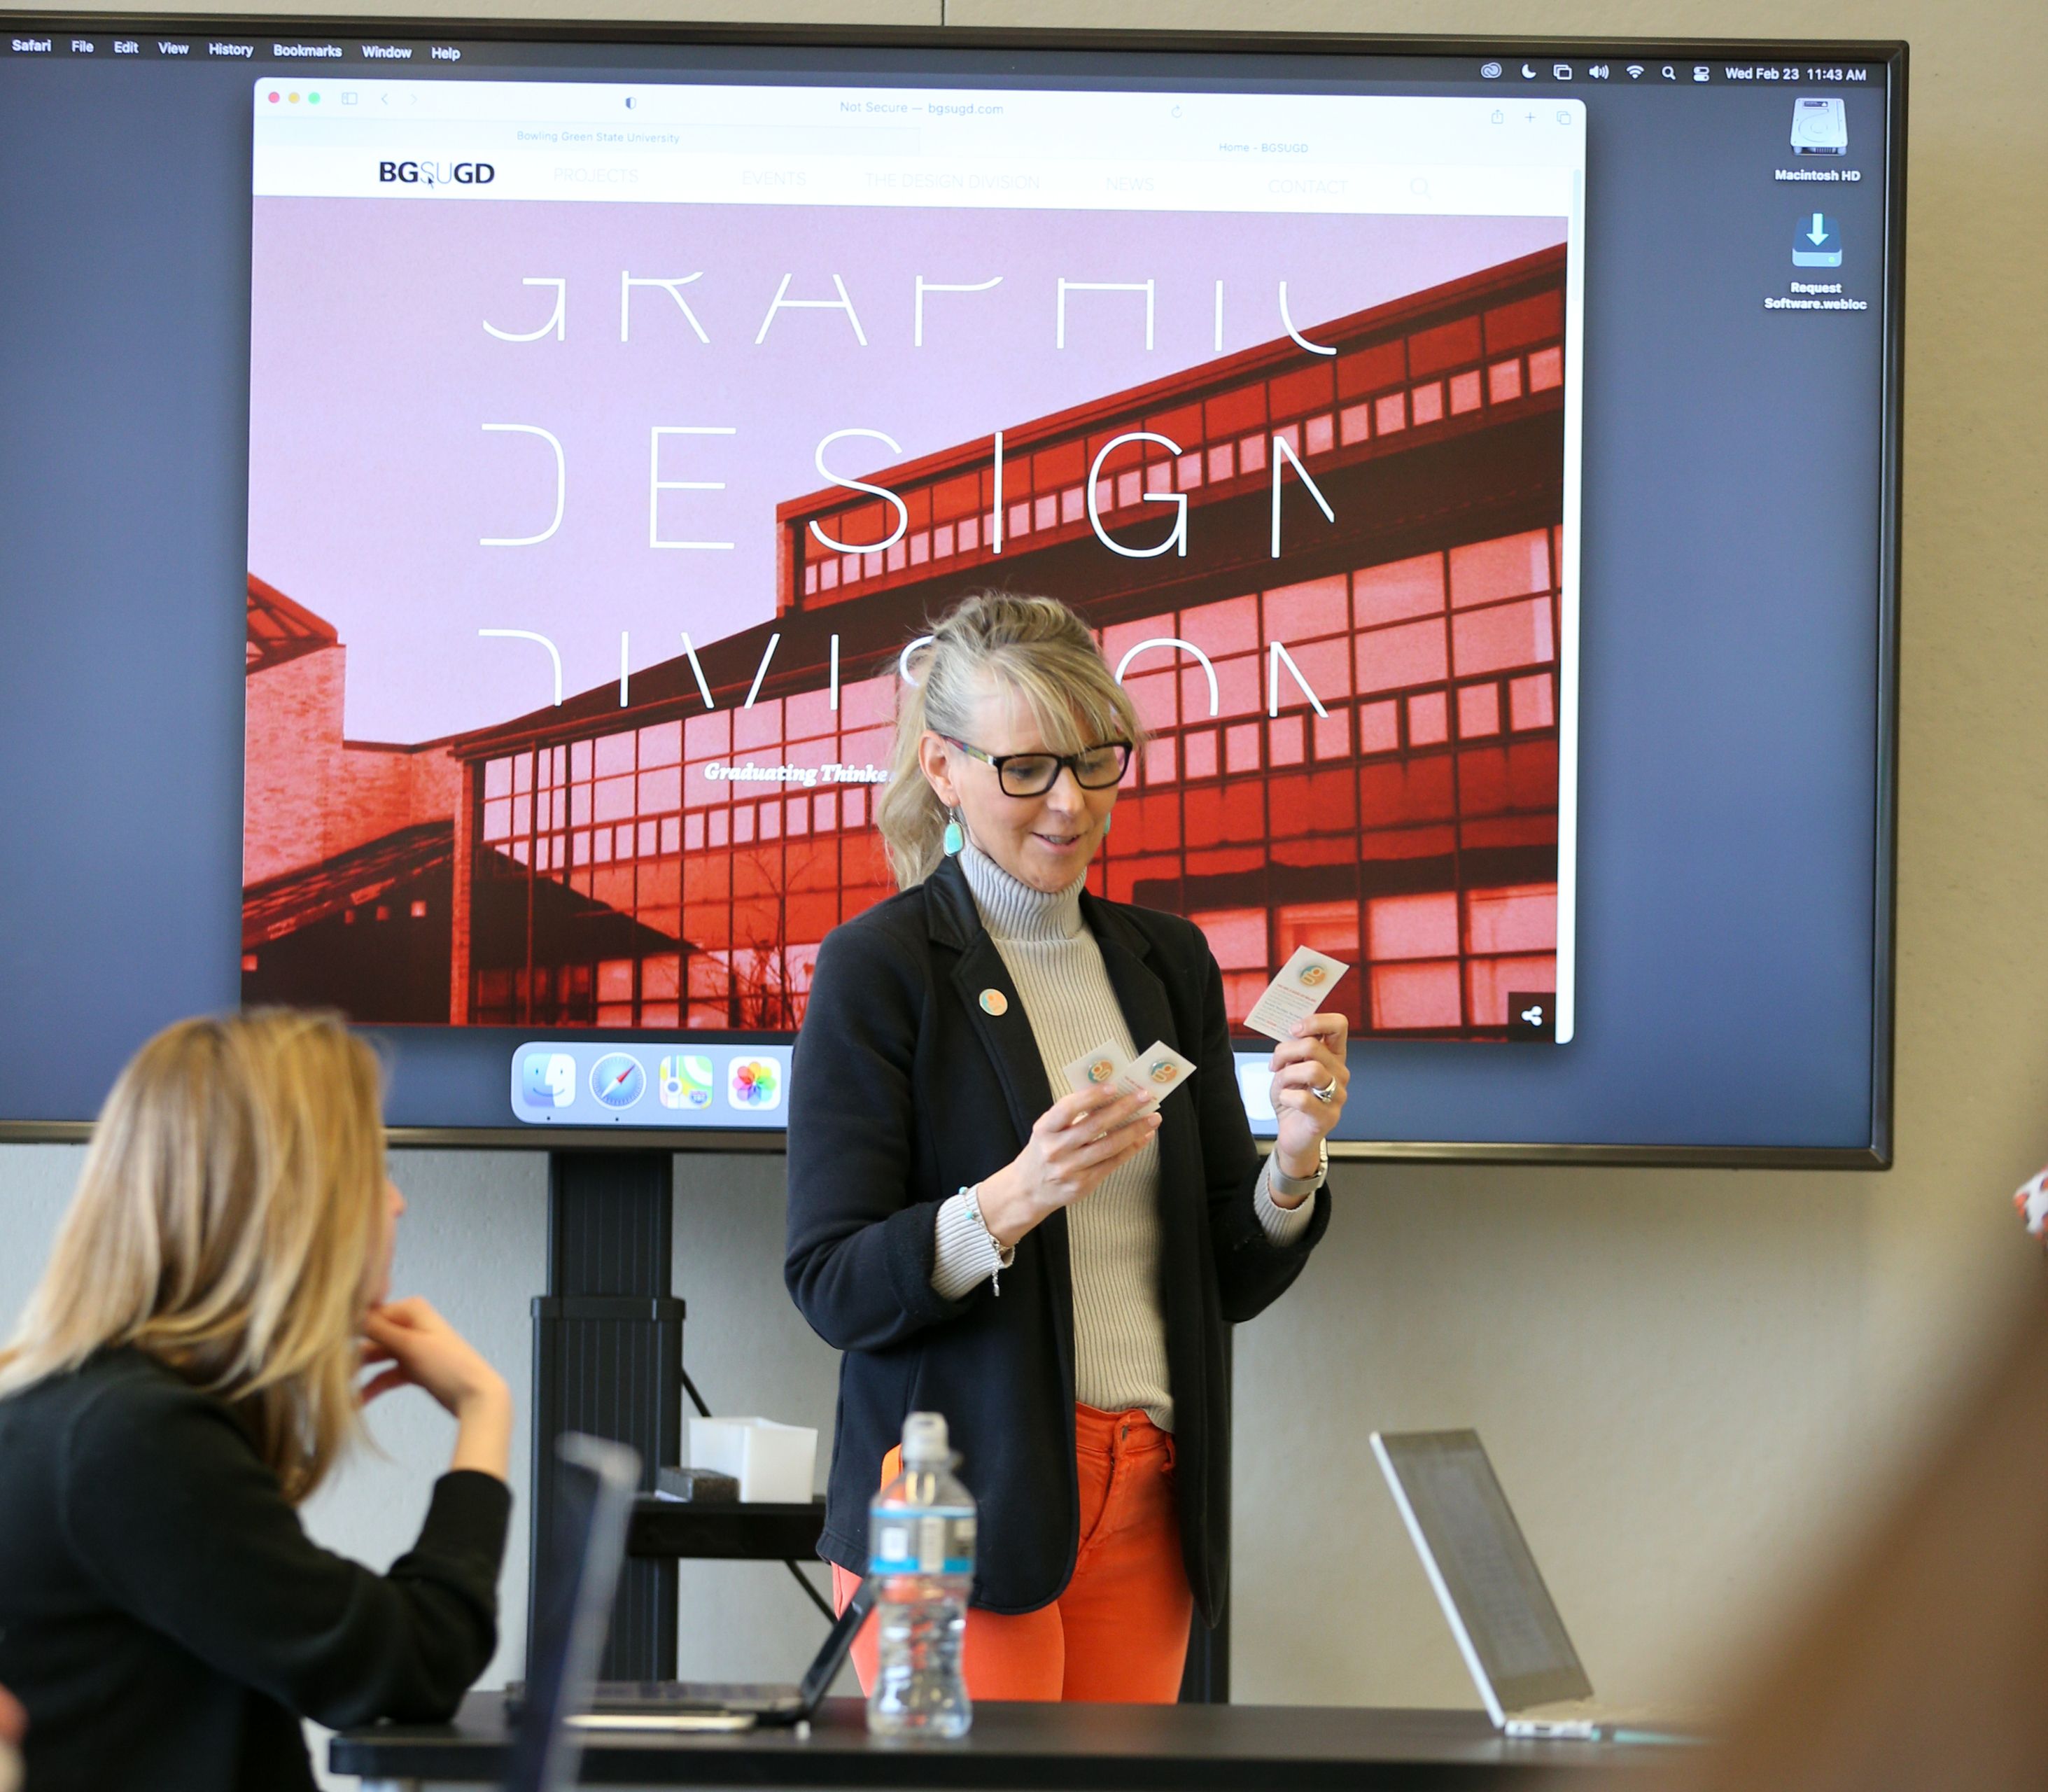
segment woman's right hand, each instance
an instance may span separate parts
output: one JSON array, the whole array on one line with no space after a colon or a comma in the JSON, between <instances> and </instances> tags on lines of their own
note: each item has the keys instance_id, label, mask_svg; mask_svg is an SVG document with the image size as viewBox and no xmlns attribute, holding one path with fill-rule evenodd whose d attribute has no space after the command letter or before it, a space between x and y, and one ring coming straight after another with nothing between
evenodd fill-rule
<instances>
[{"instance_id":1,"label":"woman's right hand","mask_svg":"<svg viewBox=\"0 0 2048 1792\"><path fill-rule=\"evenodd\" d=\"M410 1384L422 1388L457 1420L459 1433L452 1468L472 1468L509 1480L509 1445L513 1411L510 1391L503 1379L475 1348L425 1300L414 1297L370 1308L363 1318L363 1363L388 1365L360 1388L358 1398L365 1405L390 1389Z\"/></svg>"},{"instance_id":2,"label":"woman's right hand","mask_svg":"<svg viewBox=\"0 0 2048 1792\"><path fill-rule=\"evenodd\" d=\"M509 1394L504 1381L479 1353L425 1300L415 1297L371 1308L364 1317L365 1364L382 1362L390 1364L361 1389L359 1398L365 1406L391 1388L415 1385L426 1391L452 1416L460 1418L465 1407L498 1394Z\"/></svg>"},{"instance_id":3,"label":"woman's right hand","mask_svg":"<svg viewBox=\"0 0 2048 1792\"><path fill-rule=\"evenodd\" d=\"M1093 1088L1060 1098L1037 1121L1024 1150L1012 1162L978 1185L977 1200L984 1223L999 1245L1007 1249L1049 1216L1087 1196L1109 1174L1152 1142L1162 1120L1157 1110L1138 1117L1150 1097L1143 1093L1123 1096Z\"/></svg>"}]
</instances>

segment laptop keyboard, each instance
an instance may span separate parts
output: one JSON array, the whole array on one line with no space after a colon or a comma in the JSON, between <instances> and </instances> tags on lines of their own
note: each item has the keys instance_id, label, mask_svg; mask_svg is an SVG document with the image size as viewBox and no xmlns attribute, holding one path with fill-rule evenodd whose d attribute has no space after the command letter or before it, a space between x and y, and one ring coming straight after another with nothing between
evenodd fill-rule
<instances>
[{"instance_id":1,"label":"laptop keyboard","mask_svg":"<svg viewBox=\"0 0 2048 1792\"><path fill-rule=\"evenodd\" d=\"M767 1683L716 1683L678 1681L599 1681L594 1690L593 1705L599 1710L645 1707L657 1709L664 1707L771 1703L788 1695L791 1689L785 1685Z\"/></svg>"}]
</instances>

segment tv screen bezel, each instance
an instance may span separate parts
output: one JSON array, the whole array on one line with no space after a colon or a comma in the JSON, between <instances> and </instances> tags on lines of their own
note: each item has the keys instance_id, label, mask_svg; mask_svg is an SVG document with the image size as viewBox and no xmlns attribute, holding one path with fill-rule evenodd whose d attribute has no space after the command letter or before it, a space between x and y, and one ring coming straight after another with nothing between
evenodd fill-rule
<instances>
[{"instance_id":1,"label":"tv screen bezel","mask_svg":"<svg viewBox=\"0 0 2048 1792\"><path fill-rule=\"evenodd\" d=\"M10 29L101 36L126 30L239 37L344 33L350 36L627 46L983 52L1014 50L1232 56L1235 60L1291 55L1596 60L1739 60L1883 64L1887 115L1881 359L1875 805L1869 1142L1850 1147L1428 1141L1331 1140L1332 1158L1403 1162L1511 1162L1684 1167L1889 1169L1893 1162L1898 707L1908 45L1899 40L1639 38L1127 29L1092 29L778 23L593 21L393 15L37 11L10 13ZM574 1129L404 1126L389 1129L391 1145L443 1148L777 1152L787 1149L784 1130ZM90 1137L93 1122L0 1120L0 1142L77 1142ZM782 1044L795 1036L778 1032L746 1037ZM362 1030L374 1041L390 1030L368 1025Z\"/></svg>"}]
</instances>

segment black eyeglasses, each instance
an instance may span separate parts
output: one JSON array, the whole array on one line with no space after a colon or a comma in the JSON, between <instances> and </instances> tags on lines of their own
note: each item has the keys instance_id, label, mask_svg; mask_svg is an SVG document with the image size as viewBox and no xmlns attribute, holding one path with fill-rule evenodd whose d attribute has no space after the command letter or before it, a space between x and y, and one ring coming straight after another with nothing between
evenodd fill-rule
<instances>
[{"instance_id":1,"label":"black eyeglasses","mask_svg":"<svg viewBox=\"0 0 2048 1792\"><path fill-rule=\"evenodd\" d=\"M952 735L940 734L940 738L995 769L1002 791L1014 798L1041 795L1051 789L1063 768L1070 769L1080 787L1090 789L1109 788L1119 782L1127 768L1133 744L1123 739L1105 743L1069 754L1026 753L996 755Z\"/></svg>"}]
</instances>

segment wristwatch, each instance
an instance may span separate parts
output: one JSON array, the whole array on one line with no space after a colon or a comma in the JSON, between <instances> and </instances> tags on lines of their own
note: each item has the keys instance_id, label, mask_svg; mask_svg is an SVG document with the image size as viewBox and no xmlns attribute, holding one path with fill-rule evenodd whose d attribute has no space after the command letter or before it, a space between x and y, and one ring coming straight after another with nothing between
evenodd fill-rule
<instances>
[{"instance_id":1,"label":"wristwatch","mask_svg":"<svg viewBox=\"0 0 2048 1792\"><path fill-rule=\"evenodd\" d=\"M1326 1140L1318 1139L1318 1162L1314 1173L1307 1179L1289 1176L1278 1167L1276 1147L1268 1162L1268 1185L1273 1193L1291 1199L1308 1195L1326 1182L1328 1166L1328 1156Z\"/></svg>"}]
</instances>

